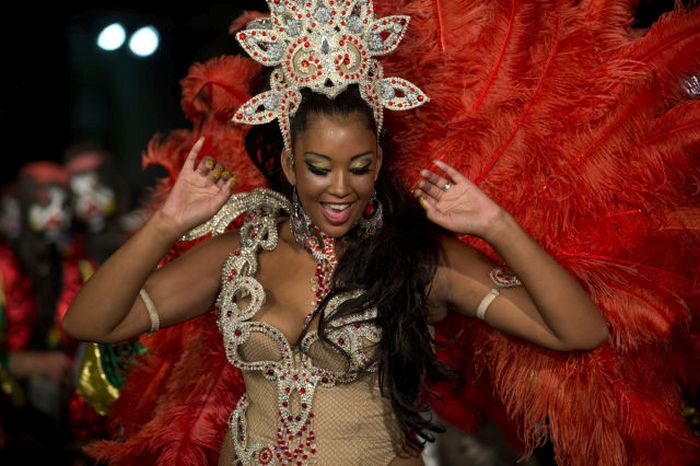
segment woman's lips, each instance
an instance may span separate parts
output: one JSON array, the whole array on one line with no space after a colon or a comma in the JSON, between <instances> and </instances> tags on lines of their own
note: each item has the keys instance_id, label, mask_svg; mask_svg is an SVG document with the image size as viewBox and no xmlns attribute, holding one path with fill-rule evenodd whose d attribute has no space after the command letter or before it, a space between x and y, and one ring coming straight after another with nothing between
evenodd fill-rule
<instances>
[{"instance_id":1,"label":"woman's lips","mask_svg":"<svg viewBox=\"0 0 700 466\"><path fill-rule=\"evenodd\" d=\"M321 202L321 213L331 225L338 226L344 224L349 220L354 209L355 203L325 203ZM346 205L342 211L338 209ZM334 209L330 206L336 207Z\"/></svg>"}]
</instances>

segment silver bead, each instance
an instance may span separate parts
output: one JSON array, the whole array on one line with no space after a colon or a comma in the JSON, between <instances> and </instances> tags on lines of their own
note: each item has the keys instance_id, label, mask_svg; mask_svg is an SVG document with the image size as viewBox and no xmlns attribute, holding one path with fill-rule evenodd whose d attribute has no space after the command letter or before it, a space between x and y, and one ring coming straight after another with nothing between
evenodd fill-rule
<instances>
[{"instance_id":1,"label":"silver bead","mask_svg":"<svg viewBox=\"0 0 700 466\"><path fill-rule=\"evenodd\" d=\"M348 28L353 32L357 34L361 34L364 30L364 26L362 21L359 17L355 15L351 15L348 19Z\"/></svg>"},{"instance_id":2,"label":"silver bead","mask_svg":"<svg viewBox=\"0 0 700 466\"><path fill-rule=\"evenodd\" d=\"M376 33L372 33L369 37L368 44L370 49L375 51L379 51L384 49L384 44L382 39L380 35Z\"/></svg>"},{"instance_id":3,"label":"silver bead","mask_svg":"<svg viewBox=\"0 0 700 466\"><path fill-rule=\"evenodd\" d=\"M319 7L314 11L313 15L314 19L320 23L325 23L329 22L332 18L332 16L330 12L327 8L323 7Z\"/></svg>"}]
</instances>

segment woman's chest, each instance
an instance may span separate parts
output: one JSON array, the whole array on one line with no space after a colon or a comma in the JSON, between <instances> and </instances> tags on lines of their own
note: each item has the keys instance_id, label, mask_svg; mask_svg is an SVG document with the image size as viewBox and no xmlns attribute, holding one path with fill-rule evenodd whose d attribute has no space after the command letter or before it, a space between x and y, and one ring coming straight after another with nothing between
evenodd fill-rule
<instances>
[{"instance_id":1,"label":"woman's chest","mask_svg":"<svg viewBox=\"0 0 700 466\"><path fill-rule=\"evenodd\" d=\"M259 255L259 268L255 278L262 288L264 299L256 313L249 320L264 322L278 329L293 346L297 346L305 326L316 307L318 299L316 293L317 286L315 274L316 268L315 262L306 255L301 255L285 250L284 246L279 246L276 250L270 253L263 253ZM239 298L240 305L246 305L251 298ZM316 328L315 320L310 327Z\"/></svg>"}]
</instances>

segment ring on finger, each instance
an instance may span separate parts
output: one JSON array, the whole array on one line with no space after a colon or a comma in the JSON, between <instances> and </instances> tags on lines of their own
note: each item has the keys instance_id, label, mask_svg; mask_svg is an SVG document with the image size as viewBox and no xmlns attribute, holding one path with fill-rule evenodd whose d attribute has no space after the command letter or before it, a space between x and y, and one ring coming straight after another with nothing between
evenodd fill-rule
<instances>
[{"instance_id":1,"label":"ring on finger","mask_svg":"<svg viewBox=\"0 0 700 466\"><path fill-rule=\"evenodd\" d=\"M445 193L446 192L452 187L452 183L448 182L442 187L442 189Z\"/></svg>"}]
</instances>

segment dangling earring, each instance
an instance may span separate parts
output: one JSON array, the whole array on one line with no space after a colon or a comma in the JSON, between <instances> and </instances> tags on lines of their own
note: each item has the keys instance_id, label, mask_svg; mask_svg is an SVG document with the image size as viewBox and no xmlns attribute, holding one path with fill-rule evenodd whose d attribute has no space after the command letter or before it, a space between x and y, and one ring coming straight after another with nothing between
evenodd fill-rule
<instances>
[{"instance_id":1,"label":"dangling earring","mask_svg":"<svg viewBox=\"0 0 700 466\"><path fill-rule=\"evenodd\" d=\"M363 237L372 236L383 226L383 207L378 198L375 190L372 195L365 208L359 223L360 230Z\"/></svg>"},{"instance_id":2,"label":"dangling earring","mask_svg":"<svg viewBox=\"0 0 700 466\"><path fill-rule=\"evenodd\" d=\"M299 200L296 187L293 188L292 203L292 208L290 222L292 232L297 242L305 247L309 246L311 235L311 220L305 212Z\"/></svg>"},{"instance_id":3,"label":"dangling earring","mask_svg":"<svg viewBox=\"0 0 700 466\"><path fill-rule=\"evenodd\" d=\"M325 264L323 270L331 274L337 264L337 260L335 250L335 240L324 233L315 225L311 221L309 217L303 209L297 193L296 188L293 189L292 204L290 223L290 228L296 241L305 248L308 249L319 264ZM329 278L323 280L329 281Z\"/></svg>"}]
</instances>

